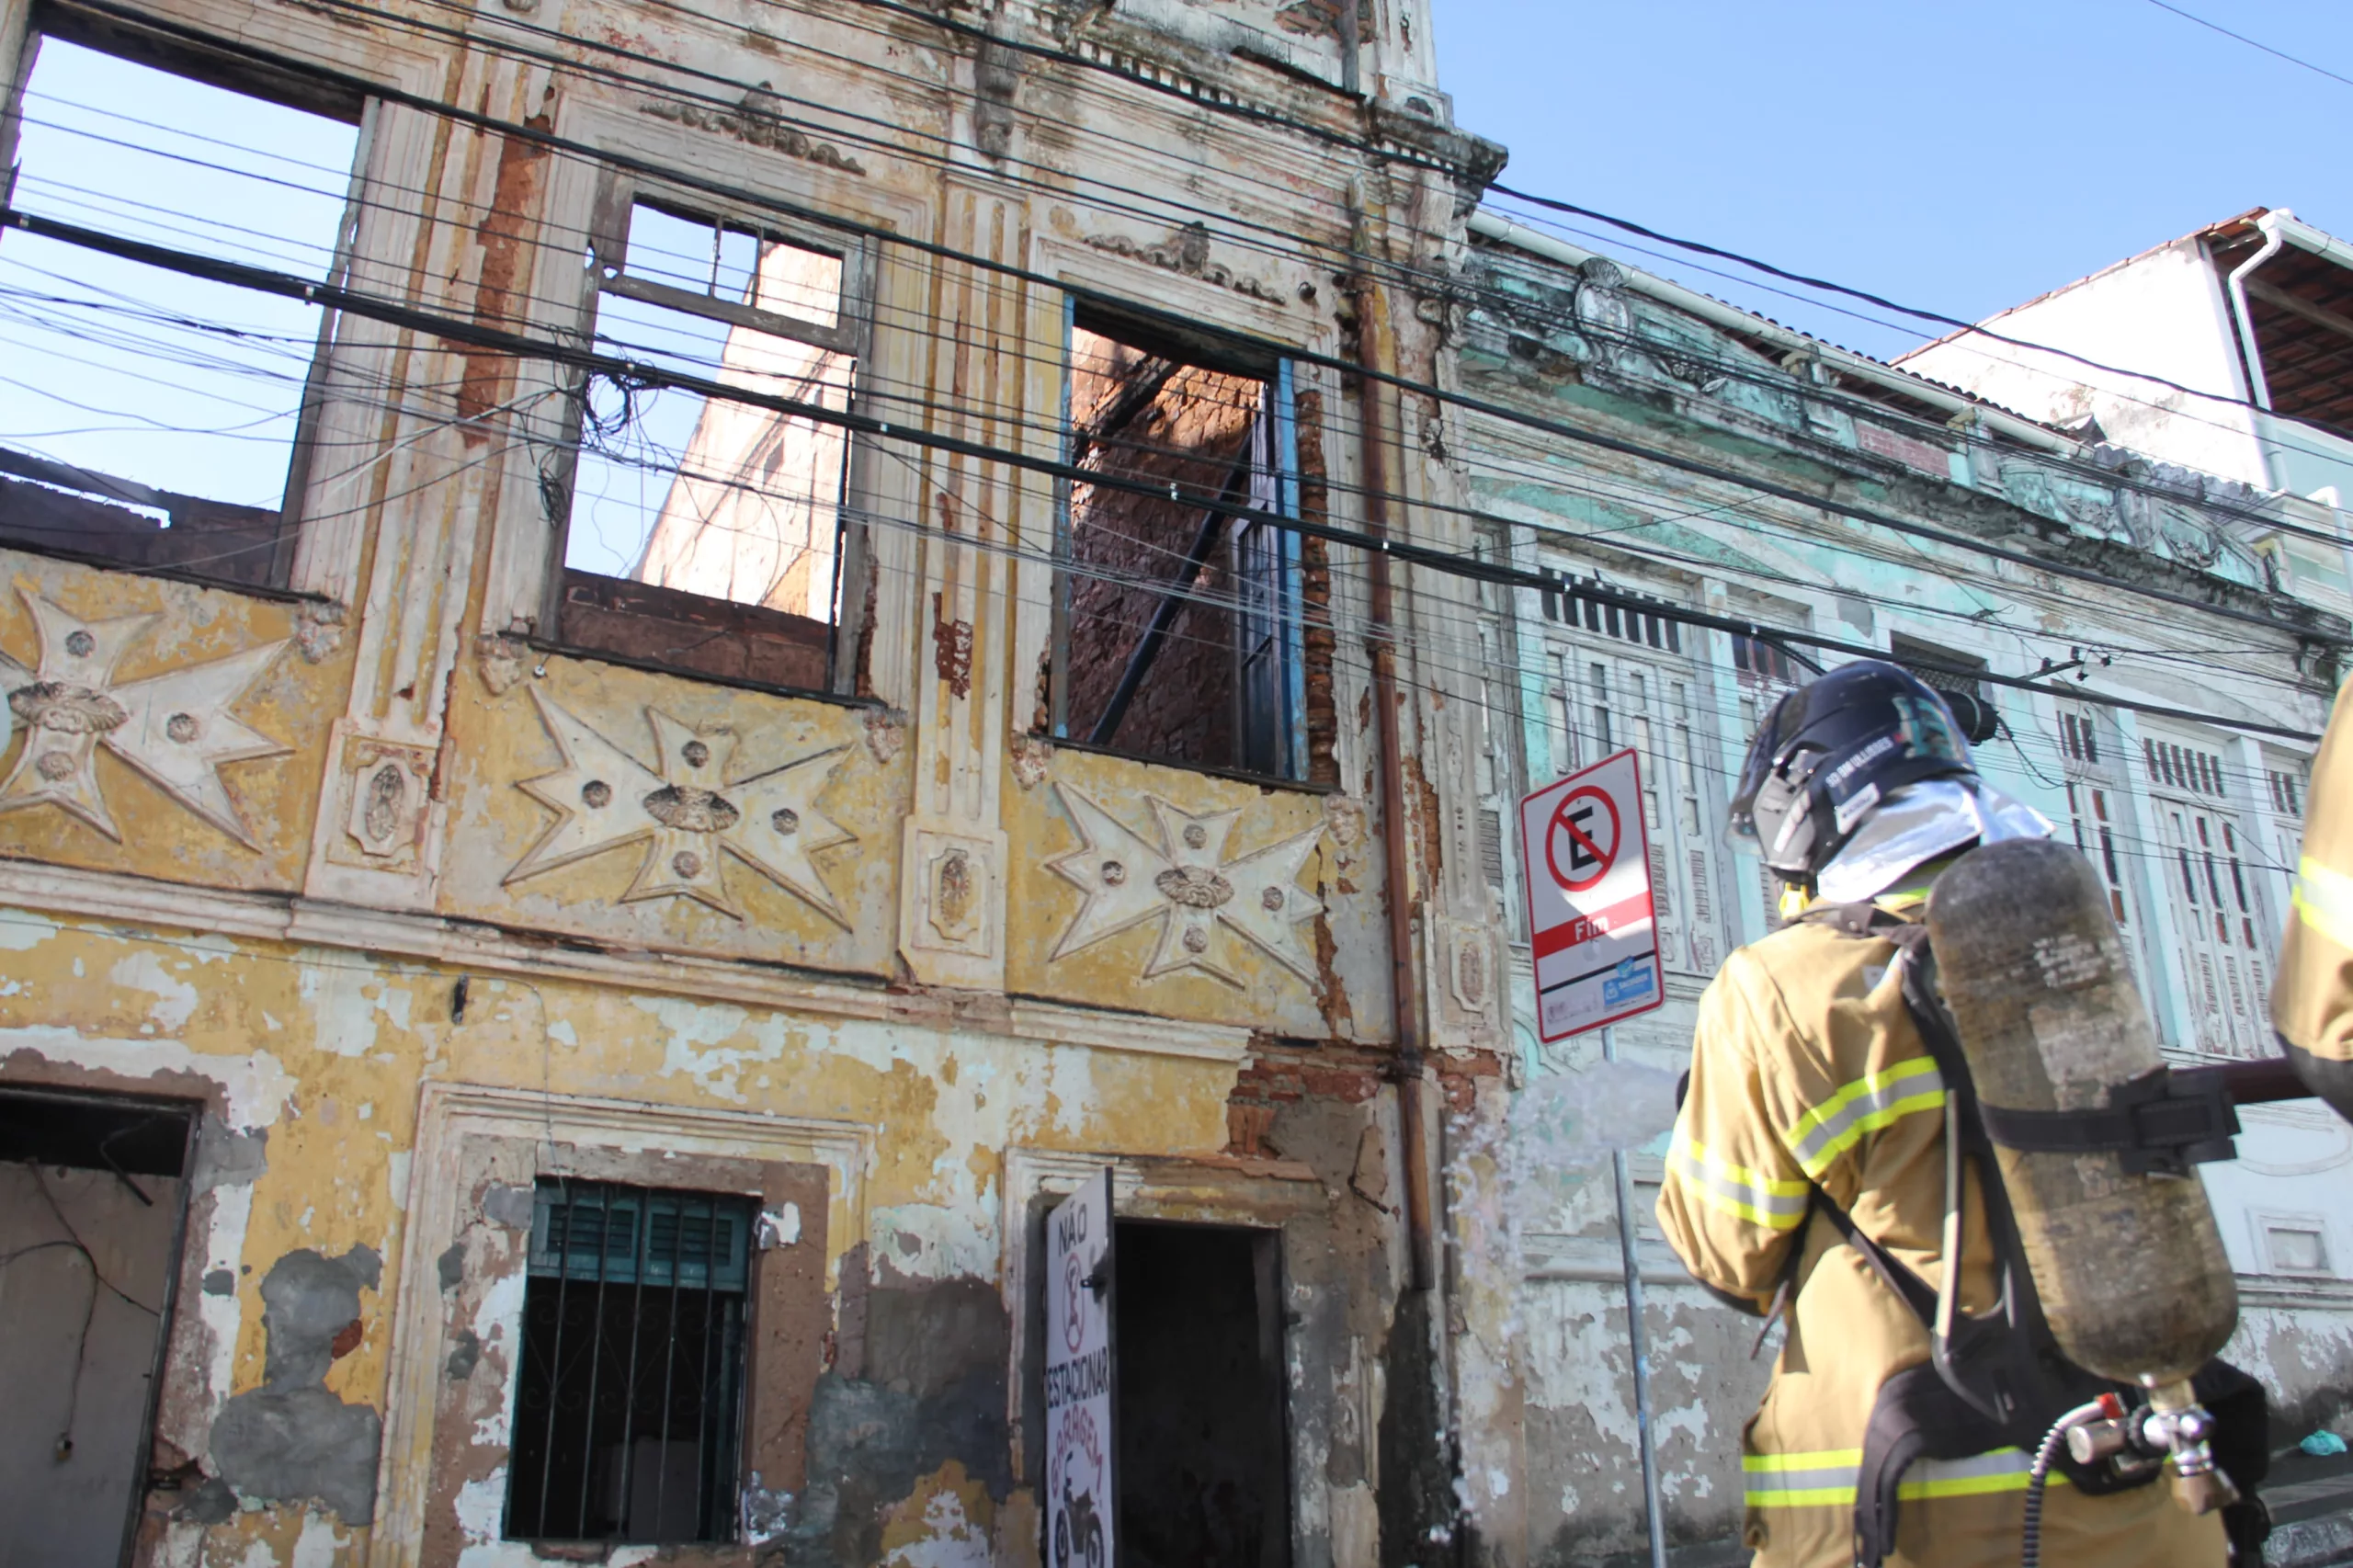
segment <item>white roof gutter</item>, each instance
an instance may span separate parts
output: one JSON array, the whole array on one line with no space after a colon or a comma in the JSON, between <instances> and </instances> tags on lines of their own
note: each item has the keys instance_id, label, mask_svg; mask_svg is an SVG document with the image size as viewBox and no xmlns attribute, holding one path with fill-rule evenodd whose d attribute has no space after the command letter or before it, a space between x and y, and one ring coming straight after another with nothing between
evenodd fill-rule
<instances>
[{"instance_id":1,"label":"white roof gutter","mask_svg":"<svg viewBox=\"0 0 2353 1568\"><path fill-rule=\"evenodd\" d=\"M2348 268L2353 268L2353 245L2298 220L2290 210L2280 209L2269 211L2257 221L2257 226L2268 233L2276 232L2285 243Z\"/></svg>"},{"instance_id":2,"label":"white roof gutter","mask_svg":"<svg viewBox=\"0 0 2353 1568\"><path fill-rule=\"evenodd\" d=\"M1730 330L1813 356L1848 377L1951 412L1982 419L1985 426L2029 447L2072 455L2081 451L2081 444L2073 438L1893 368L1765 320L1705 295L1631 267L1625 267L1630 286L1667 305ZM1574 267L1598 255L1482 208L1472 212L1469 226L1473 233ZM2306 229L2316 239L2337 248L2326 253L2353 267L2353 250L2320 233ZM2305 244L2290 232L2289 243Z\"/></svg>"}]
</instances>

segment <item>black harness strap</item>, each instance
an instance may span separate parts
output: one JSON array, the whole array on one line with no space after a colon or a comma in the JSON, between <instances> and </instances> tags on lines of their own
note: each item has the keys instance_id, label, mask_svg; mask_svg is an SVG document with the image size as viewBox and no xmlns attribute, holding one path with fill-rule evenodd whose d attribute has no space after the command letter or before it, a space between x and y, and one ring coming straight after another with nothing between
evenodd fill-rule
<instances>
[{"instance_id":1,"label":"black harness strap","mask_svg":"<svg viewBox=\"0 0 2353 1568\"><path fill-rule=\"evenodd\" d=\"M1980 1115L1993 1142L2018 1152L2067 1153L2115 1153L2126 1173L2184 1176L2191 1165L2236 1157L2233 1140L2241 1131L2227 1088L2218 1081L2176 1078L2169 1068L2160 1067L2109 1090L2106 1108L2065 1111L2017 1110L1980 1102Z\"/></svg>"}]
</instances>

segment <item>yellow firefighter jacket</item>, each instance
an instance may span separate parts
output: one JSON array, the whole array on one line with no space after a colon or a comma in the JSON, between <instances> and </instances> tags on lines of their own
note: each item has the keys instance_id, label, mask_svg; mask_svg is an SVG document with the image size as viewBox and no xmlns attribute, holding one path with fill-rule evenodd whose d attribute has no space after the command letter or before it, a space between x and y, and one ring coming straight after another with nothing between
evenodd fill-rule
<instances>
[{"instance_id":1,"label":"yellow firefighter jacket","mask_svg":"<svg viewBox=\"0 0 2353 1568\"><path fill-rule=\"evenodd\" d=\"M1762 1405L1743 1432L1745 1539L1758 1568L1847 1568L1854 1561L1853 1514L1859 1452L1882 1380L1928 1358L1928 1339L1917 1318L1808 1200L1811 1183L1846 1210L1856 1226L1933 1287L1942 1283L1943 1084L1905 1009L1893 943L1800 923L1732 953L1700 1001L1688 1093L1676 1125L1657 1212L1665 1233L1698 1281L1765 1312L1787 1273L1791 1281L1785 1343ZM2009 1448L1966 1460L1915 1462L1904 1478L1895 1563L1911 1568L1995 1568L2018 1562L2029 1455ZM2054 1477L2046 1499L2043 1562L2075 1568L2222 1568L2227 1551L2218 1518L2193 1519L2173 1504L2162 1483L2095 1498ZM1974 1168L1965 1181L1961 1309L1979 1312L1993 1305L1996 1276Z\"/></svg>"},{"instance_id":2,"label":"yellow firefighter jacket","mask_svg":"<svg viewBox=\"0 0 2353 1568\"><path fill-rule=\"evenodd\" d=\"M2341 692L2313 768L2307 795L2307 821L2290 919L2271 1001L2273 1023L2297 1059L2309 1085L2353 1117L2353 682Z\"/></svg>"}]
</instances>

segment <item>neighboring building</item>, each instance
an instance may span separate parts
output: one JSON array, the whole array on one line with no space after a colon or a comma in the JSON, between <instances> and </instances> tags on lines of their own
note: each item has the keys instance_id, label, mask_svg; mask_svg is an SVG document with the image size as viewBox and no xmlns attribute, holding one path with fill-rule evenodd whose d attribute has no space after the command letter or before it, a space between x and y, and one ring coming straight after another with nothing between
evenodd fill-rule
<instances>
[{"instance_id":1,"label":"neighboring building","mask_svg":"<svg viewBox=\"0 0 2353 1568\"><path fill-rule=\"evenodd\" d=\"M2257 208L2123 261L1900 358L1898 364L2115 449L2264 491L2308 498L2338 513L2323 529L2353 541L2344 509L2353 504L2353 245L2305 224L2287 210ZM2282 581L2301 596L2341 609L2353 591L2353 557L2307 538L2274 546Z\"/></svg>"},{"instance_id":2,"label":"neighboring building","mask_svg":"<svg viewBox=\"0 0 2353 1568\"><path fill-rule=\"evenodd\" d=\"M2185 1059L2271 1054L2264 1002L2285 917L2311 744L2235 725L2316 733L2344 667L2344 600L2319 608L2279 589L2265 551L2329 537L2326 507L2139 460L1785 329L1485 211L1475 216L1461 364L1465 392L1489 404L1455 437L1495 555L1563 578L1561 595L1512 589L1483 602L1477 662L1490 670L1484 809L1508 821L1515 794L1628 745L1639 750L1668 989L1665 1006L1617 1029L1624 1056L1671 1074L1686 1063L1695 1001L1723 953L1775 924L1771 879L1722 841L1725 795L1759 715L1824 653L1811 638L1876 652L1993 702L2002 726L1977 752L1987 777L2045 813L2100 867L2167 1050ZM1644 1517L1615 1204L1607 1164L1545 1179L1524 1150L1498 1160L1522 1274L1524 1486L1530 1562L1620 1562L1642 1548ZM2353 1136L2315 1106L2247 1108L2240 1162L2205 1171L2241 1287L2242 1328L2230 1351L2274 1388L2283 1441L2353 1415L2353 1204L2344 1187ZM1696 1562L1743 1562L1738 1435L1766 1377L1774 1346L1688 1281L1648 1219L1665 1139L1637 1153L1653 1415L1669 1538ZM1539 1049L1527 947L1514 949L1515 1012L1538 1096L1514 1137L1546 1151L1601 1051L1594 1037ZM1499 912L1526 943L1518 868L1508 857L1489 866ZM1675 611L1751 623L1746 632L1676 623Z\"/></svg>"}]
</instances>

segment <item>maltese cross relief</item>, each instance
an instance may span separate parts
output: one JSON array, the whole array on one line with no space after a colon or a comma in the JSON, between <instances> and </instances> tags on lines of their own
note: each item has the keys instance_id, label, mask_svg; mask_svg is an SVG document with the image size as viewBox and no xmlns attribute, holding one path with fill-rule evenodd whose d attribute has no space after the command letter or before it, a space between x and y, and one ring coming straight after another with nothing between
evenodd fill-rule
<instances>
[{"instance_id":1,"label":"maltese cross relief","mask_svg":"<svg viewBox=\"0 0 2353 1568\"><path fill-rule=\"evenodd\" d=\"M818 811L813 803L848 747L835 746L748 777L727 776L740 737L728 727L697 728L651 707L644 710L655 744L655 763L650 766L533 688L531 696L563 763L556 770L519 782L517 787L559 816L503 881L507 885L625 846L643 846L640 869L621 902L685 896L739 921L745 915L728 891L722 862L731 856L847 930L851 925L810 858L813 853L856 837Z\"/></svg>"},{"instance_id":2,"label":"maltese cross relief","mask_svg":"<svg viewBox=\"0 0 2353 1568\"><path fill-rule=\"evenodd\" d=\"M1087 895L1051 957L1061 959L1141 925L1158 922L1158 939L1139 978L1147 979L1190 968L1237 986L1241 980L1219 960L1216 933L1221 925L1313 985L1315 962L1295 927L1324 911L1320 899L1296 885L1295 879L1322 835L1322 825L1229 861L1225 854L1239 809L1196 815L1156 797L1144 797L1154 815L1157 843L1132 830L1084 793L1059 780L1056 789L1083 842L1045 865Z\"/></svg>"},{"instance_id":3,"label":"maltese cross relief","mask_svg":"<svg viewBox=\"0 0 2353 1568\"><path fill-rule=\"evenodd\" d=\"M291 751L230 715L288 642L284 639L212 661L131 681L118 681L114 673L127 653L162 616L154 612L85 621L21 585L17 591L32 618L39 642L37 671L0 653L0 685L6 690L7 723L22 726L26 740L15 766L0 787L0 812L53 804L118 843L123 838L98 783L95 759L101 746L134 769L178 804L250 849L260 849L228 793L219 770L229 764L283 756Z\"/></svg>"}]
</instances>

